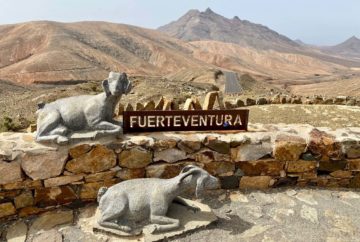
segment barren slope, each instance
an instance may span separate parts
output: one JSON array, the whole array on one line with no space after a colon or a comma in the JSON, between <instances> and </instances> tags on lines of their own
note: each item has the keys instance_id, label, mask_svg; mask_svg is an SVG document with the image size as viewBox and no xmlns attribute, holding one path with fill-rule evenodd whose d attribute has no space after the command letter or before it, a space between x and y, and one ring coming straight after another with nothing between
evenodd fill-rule
<instances>
[{"instance_id":1,"label":"barren slope","mask_svg":"<svg viewBox=\"0 0 360 242\"><path fill-rule=\"evenodd\" d=\"M304 95L320 95L318 94L329 96L336 96L340 95L349 96L360 96L360 77L353 77L355 78L345 79L339 80L326 82L316 83L304 85L295 85L290 87L291 92L295 94Z\"/></svg>"},{"instance_id":2,"label":"barren slope","mask_svg":"<svg viewBox=\"0 0 360 242\"><path fill-rule=\"evenodd\" d=\"M258 24L252 23L246 20L240 20L236 15L232 20L222 16L214 12L209 8L202 12L195 10L191 10L177 20L158 28L159 30L172 36L186 41L209 40L213 40L238 44L244 46L250 46L259 49L269 49L282 50L298 48L301 49L300 45L285 36L281 35L265 26Z\"/></svg>"},{"instance_id":3,"label":"barren slope","mask_svg":"<svg viewBox=\"0 0 360 242\"><path fill-rule=\"evenodd\" d=\"M0 72L0 79L28 83L53 81L51 82L100 80L107 76L108 70L123 71L132 74L146 74L157 75L171 72L182 68L207 66L207 65L190 57L190 51L187 44L162 34L156 31L127 25L97 22L62 23L54 22L30 22L30 23L2 26L0 30Z\"/></svg>"},{"instance_id":4,"label":"barren slope","mask_svg":"<svg viewBox=\"0 0 360 242\"><path fill-rule=\"evenodd\" d=\"M316 74L321 75L327 75L335 71L346 69L345 67L300 54L279 52L271 50L259 50L248 47L242 47L236 44L213 41L194 41L189 43L194 46L193 56L198 59L202 60L217 66L235 71L248 73L256 75L278 79L302 77L307 76L312 76Z\"/></svg>"},{"instance_id":5,"label":"barren slope","mask_svg":"<svg viewBox=\"0 0 360 242\"><path fill-rule=\"evenodd\" d=\"M352 37L343 42L339 44L334 46L324 47L323 49L328 52L333 54L350 58L354 58L356 60L360 60L360 39L359 39L353 35Z\"/></svg>"}]
</instances>

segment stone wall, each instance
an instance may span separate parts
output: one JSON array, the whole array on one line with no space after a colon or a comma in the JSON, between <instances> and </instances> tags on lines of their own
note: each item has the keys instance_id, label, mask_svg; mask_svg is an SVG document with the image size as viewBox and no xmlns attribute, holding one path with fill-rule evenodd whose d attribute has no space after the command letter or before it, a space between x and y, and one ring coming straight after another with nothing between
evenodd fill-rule
<instances>
[{"instance_id":1,"label":"stone wall","mask_svg":"<svg viewBox=\"0 0 360 242\"><path fill-rule=\"evenodd\" d=\"M0 133L0 218L24 217L44 212L55 207L65 205L71 208L86 202L94 202L99 188L103 186L110 186L118 182L130 179L148 177L170 178L177 175L186 164L197 164L219 178L223 189L237 188L244 189L263 189L282 186L307 186L360 188L360 128L349 128L336 130L318 129L308 125L295 126L277 125L249 125L249 132L193 133L160 133L129 135L123 136L122 139L104 138L97 141L80 141L70 146L41 145L34 142L33 134L19 133Z\"/></svg>"},{"instance_id":2,"label":"stone wall","mask_svg":"<svg viewBox=\"0 0 360 242\"><path fill-rule=\"evenodd\" d=\"M142 103L138 102L133 104L129 103L125 105L120 104L117 111L117 115L122 115L123 111L162 110L211 110L216 108L225 109L232 109L256 105L279 104L295 104L318 105L337 105L360 106L360 98L347 96L325 97L319 95L302 97L293 95L277 94L271 97L246 98L240 98L230 101L224 101L221 93L217 91L206 93L202 105L197 97L192 97L185 100L185 102L168 99L161 97L156 103L152 100L146 103Z\"/></svg>"}]
</instances>

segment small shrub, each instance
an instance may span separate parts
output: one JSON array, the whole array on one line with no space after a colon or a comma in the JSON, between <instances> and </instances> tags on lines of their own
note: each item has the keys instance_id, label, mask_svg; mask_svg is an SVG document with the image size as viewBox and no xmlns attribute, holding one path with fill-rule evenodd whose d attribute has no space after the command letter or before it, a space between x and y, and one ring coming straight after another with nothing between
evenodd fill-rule
<instances>
[{"instance_id":1,"label":"small shrub","mask_svg":"<svg viewBox=\"0 0 360 242\"><path fill-rule=\"evenodd\" d=\"M3 132L12 131L16 131L20 129L21 128L19 124L15 122L14 121L11 117L5 116L4 115L3 119L0 124L0 131Z\"/></svg>"}]
</instances>

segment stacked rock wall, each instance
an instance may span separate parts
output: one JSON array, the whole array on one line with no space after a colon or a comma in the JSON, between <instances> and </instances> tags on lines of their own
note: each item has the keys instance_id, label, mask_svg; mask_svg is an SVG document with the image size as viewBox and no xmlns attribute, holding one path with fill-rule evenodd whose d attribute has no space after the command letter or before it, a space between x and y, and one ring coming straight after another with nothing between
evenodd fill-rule
<instances>
[{"instance_id":1,"label":"stacked rock wall","mask_svg":"<svg viewBox=\"0 0 360 242\"><path fill-rule=\"evenodd\" d=\"M40 145L34 142L32 134L16 133L0 133L0 218L18 216L23 217L40 213L61 205L73 207L85 202L96 200L98 189L103 186L109 186L122 181L137 178L147 177L170 178L176 176L185 165L194 164L202 167L219 178L223 189L237 188L244 189L264 189L281 186L307 186L360 188L360 128L351 128L335 130L317 129L308 125L299 126L249 125L250 132L193 133L160 133L127 135L120 139L103 139L96 141L85 141L69 146Z\"/></svg>"},{"instance_id":2,"label":"stacked rock wall","mask_svg":"<svg viewBox=\"0 0 360 242\"><path fill-rule=\"evenodd\" d=\"M131 111L135 110L139 111L146 110L144 111L153 110L192 110L190 109L199 110L209 110L214 109L216 105L221 109L225 108L228 109L232 109L256 105L279 104L294 104L317 105L337 105L360 106L360 100L358 97L342 96L333 97L313 96L307 96L307 97L283 95L277 94L271 97L245 98L239 98L235 100L231 100L224 101L220 92L215 91L207 93L202 104L201 104L198 98L194 97L189 98L184 102L166 99L162 96L156 104L153 100L146 103L141 103L122 105L121 103L118 108L117 114L122 115L123 111Z\"/></svg>"}]
</instances>

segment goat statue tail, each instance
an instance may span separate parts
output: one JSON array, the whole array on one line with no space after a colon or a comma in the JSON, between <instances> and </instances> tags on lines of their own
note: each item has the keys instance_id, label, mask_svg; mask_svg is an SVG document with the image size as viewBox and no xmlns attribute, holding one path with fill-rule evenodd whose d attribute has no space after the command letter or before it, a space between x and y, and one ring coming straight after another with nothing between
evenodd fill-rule
<instances>
[{"instance_id":1,"label":"goat statue tail","mask_svg":"<svg viewBox=\"0 0 360 242\"><path fill-rule=\"evenodd\" d=\"M97 202L99 203L101 198L106 192L108 189L107 187L101 187L98 192L97 197Z\"/></svg>"}]
</instances>

